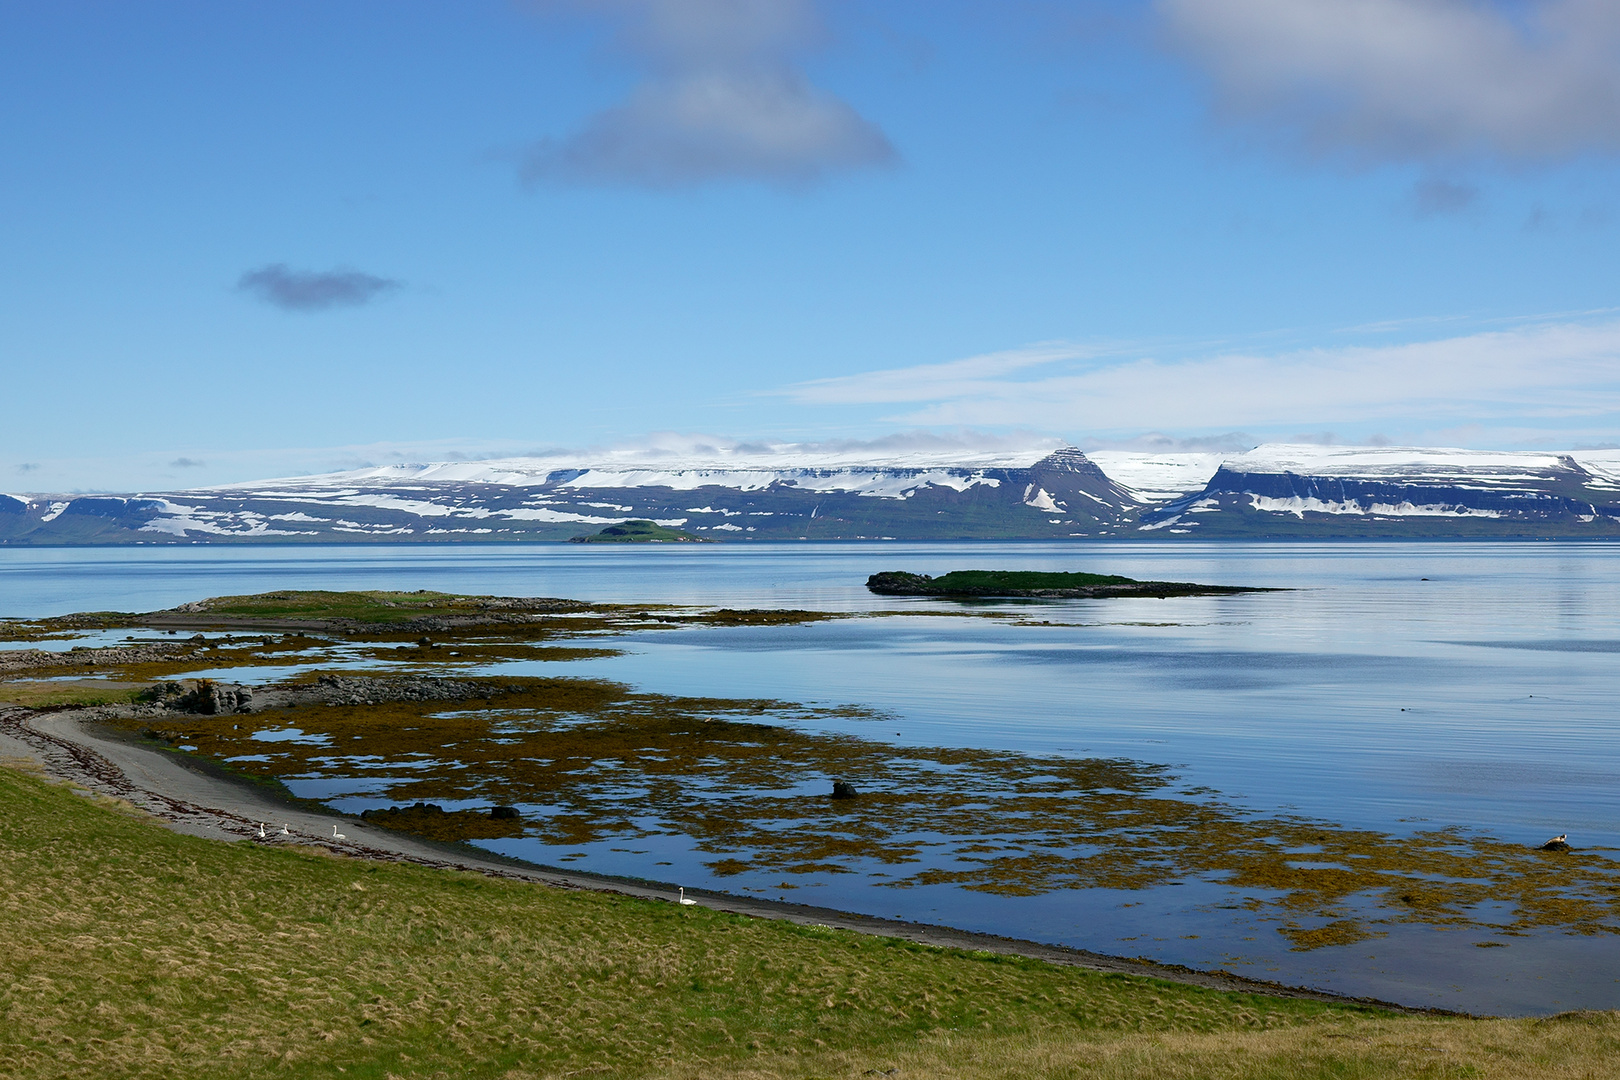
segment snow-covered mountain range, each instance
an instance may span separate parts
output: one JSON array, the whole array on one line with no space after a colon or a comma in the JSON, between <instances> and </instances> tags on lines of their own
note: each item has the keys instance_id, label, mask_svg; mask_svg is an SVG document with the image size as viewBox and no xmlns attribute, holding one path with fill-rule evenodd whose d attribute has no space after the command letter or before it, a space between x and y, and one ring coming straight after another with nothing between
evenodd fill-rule
<instances>
[{"instance_id":1,"label":"snow-covered mountain range","mask_svg":"<svg viewBox=\"0 0 1620 1080\"><path fill-rule=\"evenodd\" d=\"M869 448L746 447L675 459L631 452L390 466L210 488L119 496L0 496L0 544L561 540L625 520L644 519L727 540L852 539L1489 536L1592 537L1620 535L1620 450L1522 453L1416 448L1355 448L1268 444L1242 454L1093 452L1048 445L976 453L953 449L876 454Z\"/></svg>"}]
</instances>

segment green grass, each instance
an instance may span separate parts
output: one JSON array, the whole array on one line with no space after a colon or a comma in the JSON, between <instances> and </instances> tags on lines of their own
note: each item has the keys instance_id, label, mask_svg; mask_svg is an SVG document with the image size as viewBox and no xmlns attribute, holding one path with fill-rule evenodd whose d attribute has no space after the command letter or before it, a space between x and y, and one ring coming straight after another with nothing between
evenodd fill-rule
<instances>
[{"instance_id":1,"label":"green grass","mask_svg":"<svg viewBox=\"0 0 1620 1080\"><path fill-rule=\"evenodd\" d=\"M39 708L68 705L87 706L130 703L137 700L143 692L143 687L116 683L110 685L92 680L75 682L33 681L17 681L0 683L0 703Z\"/></svg>"},{"instance_id":2,"label":"green grass","mask_svg":"<svg viewBox=\"0 0 1620 1080\"><path fill-rule=\"evenodd\" d=\"M964 570L951 572L933 579L931 583L934 588L946 592L990 591L1003 589L1026 590L1066 589L1134 583L1135 579L1117 575L1105 575L1077 572L1053 572Z\"/></svg>"},{"instance_id":3,"label":"green grass","mask_svg":"<svg viewBox=\"0 0 1620 1080\"><path fill-rule=\"evenodd\" d=\"M1620 1033L1613 1014L1588 1014L1551 1024L1400 1017L1362 1009L1212 991L678 907L408 866L341 859L310 850L214 842L176 834L106 800L93 801L14 770L0 769L0 1074L9 1077L299 1077L782 1076L998 1076L1461 1077L1611 1075Z\"/></svg>"}]
</instances>

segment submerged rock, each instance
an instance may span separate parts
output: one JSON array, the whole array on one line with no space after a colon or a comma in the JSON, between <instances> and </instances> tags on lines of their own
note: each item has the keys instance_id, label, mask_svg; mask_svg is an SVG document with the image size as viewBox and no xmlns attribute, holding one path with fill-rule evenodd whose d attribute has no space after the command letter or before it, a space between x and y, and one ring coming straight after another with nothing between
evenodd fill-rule
<instances>
[{"instance_id":1,"label":"submerged rock","mask_svg":"<svg viewBox=\"0 0 1620 1080\"><path fill-rule=\"evenodd\" d=\"M411 833L431 839L450 842L477 839L490 839L522 835L524 828L516 808L493 808L511 810L511 815L501 815L494 812L471 809L448 811L438 804L419 802L412 805L369 809L360 815L372 824Z\"/></svg>"}]
</instances>

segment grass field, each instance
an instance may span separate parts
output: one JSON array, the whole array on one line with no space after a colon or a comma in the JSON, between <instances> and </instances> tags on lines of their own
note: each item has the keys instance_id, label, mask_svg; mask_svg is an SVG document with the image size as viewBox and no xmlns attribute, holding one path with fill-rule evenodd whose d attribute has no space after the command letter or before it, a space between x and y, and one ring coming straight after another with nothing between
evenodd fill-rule
<instances>
[{"instance_id":1,"label":"grass field","mask_svg":"<svg viewBox=\"0 0 1620 1080\"><path fill-rule=\"evenodd\" d=\"M91 706L105 704L124 704L136 700L145 685L95 680L65 681L30 680L0 683L0 703L36 708L64 705Z\"/></svg>"},{"instance_id":2,"label":"grass field","mask_svg":"<svg viewBox=\"0 0 1620 1080\"><path fill-rule=\"evenodd\" d=\"M125 807L83 797L12 768L0 768L0 1075L8 1077L566 1077L1029 1077L1606 1077L1620 1058L1620 1020L1608 1013L1535 1020L1488 1021L1402 1016L1355 1008L1218 992L646 902L412 867L337 858L317 851L207 841L171 833Z\"/></svg>"}]
</instances>

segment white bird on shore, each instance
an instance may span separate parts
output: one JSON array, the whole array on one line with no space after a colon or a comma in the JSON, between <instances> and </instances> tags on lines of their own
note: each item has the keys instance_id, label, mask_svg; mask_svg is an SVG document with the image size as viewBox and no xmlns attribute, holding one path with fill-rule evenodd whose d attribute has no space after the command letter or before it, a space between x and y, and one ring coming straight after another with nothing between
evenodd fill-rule
<instances>
[{"instance_id":1,"label":"white bird on shore","mask_svg":"<svg viewBox=\"0 0 1620 1080\"><path fill-rule=\"evenodd\" d=\"M280 835L290 835L290 830L287 824L285 823L280 831Z\"/></svg>"},{"instance_id":2,"label":"white bird on shore","mask_svg":"<svg viewBox=\"0 0 1620 1080\"><path fill-rule=\"evenodd\" d=\"M338 832L338 828L334 823L333 828L333 839L340 840L346 839L346 835Z\"/></svg>"},{"instance_id":3,"label":"white bird on shore","mask_svg":"<svg viewBox=\"0 0 1620 1080\"><path fill-rule=\"evenodd\" d=\"M690 899L684 897L684 887L678 887L678 904L685 906L697 905L697 901Z\"/></svg>"},{"instance_id":4,"label":"white bird on shore","mask_svg":"<svg viewBox=\"0 0 1620 1080\"><path fill-rule=\"evenodd\" d=\"M258 839L266 839L267 835L264 823L260 822L258 828Z\"/></svg>"}]
</instances>

